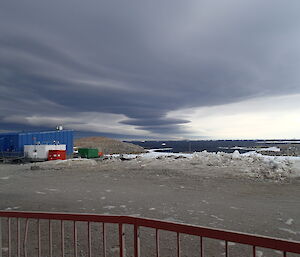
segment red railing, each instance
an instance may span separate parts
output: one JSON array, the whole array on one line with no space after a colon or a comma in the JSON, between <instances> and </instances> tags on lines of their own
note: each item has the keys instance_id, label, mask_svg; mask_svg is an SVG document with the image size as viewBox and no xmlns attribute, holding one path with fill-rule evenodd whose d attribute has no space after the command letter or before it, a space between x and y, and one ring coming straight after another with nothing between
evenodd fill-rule
<instances>
[{"instance_id":1,"label":"red railing","mask_svg":"<svg viewBox=\"0 0 300 257\"><path fill-rule=\"evenodd\" d=\"M72 222L73 230L73 256L78 257L78 248L77 250L78 239L77 222L87 222L87 253L89 257L92 257L92 234L91 223L102 223L102 256L107 257L106 243L107 244L106 224L110 223L118 225L118 229L119 253L120 257L125 257L125 234L124 225L133 225L133 257L140 257L140 228L148 228L155 229L155 253L156 257L160 257L160 231L168 231L176 233L176 253L177 257L181 257L181 235L185 234L199 237L199 256L204 257L204 247L203 238L215 239L224 241L224 256L229 257L229 242L252 246L252 256L256 257L256 248L259 247L281 251L283 256L287 256L287 253L295 253L300 254L300 242L290 241L268 237L254 235L210 228L190 225L171 222L128 216L120 216L87 214L55 213L27 212L12 212L0 211L0 217L7 219L7 233L1 229L1 234L7 243L7 256L12 257L12 219L16 219L15 221L14 230L16 237L13 241L17 245L16 256L21 257L21 230L20 223L21 219L25 220L23 247L23 256L27 256L29 224L29 220L37 220L37 233L38 257L42 256L41 251L42 247L41 242L41 220L48 220L48 247L48 256L53 257L53 239L52 222L56 221L60 221L60 238L61 256L64 257L66 248L65 243L66 238L65 233L65 226L64 222ZM5 223L2 218L2 228Z\"/></svg>"}]
</instances>

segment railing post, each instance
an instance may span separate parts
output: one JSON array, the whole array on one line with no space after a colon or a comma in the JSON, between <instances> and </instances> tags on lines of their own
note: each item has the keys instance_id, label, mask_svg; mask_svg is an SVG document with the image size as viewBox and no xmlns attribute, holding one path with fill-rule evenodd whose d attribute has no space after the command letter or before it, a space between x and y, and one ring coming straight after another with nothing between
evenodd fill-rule
<instances>
[{"instance_id":1,"label":"railing post","mask_svg":"<svg viewBox=\"0 0 300 257\"><path fill-rule=\"evenodd\" d=\"M61 220L61 256L63 257L65 256L64 237L64 220Z\"/></svg>"},{"instance_id":2,"label":"railing post","mask_svg":"<svg viewBox=\"0 0 300 257\"><path fill-rule=\"evenodd\" d=\"M11 220L9 216L8 219L8 257L11 257Z\"/></svg>"},{"instance_id":3,"label":"railing post","mask_svg":"<svg viewBox=\"0 0 300 257\"><path fill-rule=\"evenodd\" d=\"M228 257L228 242L229 241L225 240L225 257Z\"/></svg>"},{"instance_id":4,"label":"railing post","mask_svg":"<svg viewBox=\"0 0 300 257\"><path fill-rule=\"evenodd\" d=\"M0 216L0 257L2 257L2 223L1 225L2 220Z\"/></svg>"},{"instance_id":5,"label":"railing post","mask_svg":"<svg viewBox=\"0 0 300 257\"><path fill-rule=\"evenodd\" d=\"M204 257L204 253L203 242L203 238L204 237L200 236L200 257Z\"/></svg>"},{"instance_id":6,"label":"railing post","mask_svg":"<svg viewBox=\"0 0 300 257\"><path fill-rule=\"evenodd\" d=\"M37 223L38 221L38 257L41 257L41 230L40 223L40 219L38 219Z\"/></svg>"},{"instance_id":7,"label":"railing post","mask_svg":"<svg viewBox=\"0 0 300 257\"><path fill-rule=\"evenodd\" d=\"M53 257L52 244L52 226L51 219L49 219L49 253L50 257ZM76 255L75 257L77 257Z\"/></svg>"},{"instance_id":8,"label":"railing post","mask_svg":"<svg viewBox=\"0 0 300 257\"><path fill-rule=\"evenodd\" d=\"M180 239L180 234L181 233L177 232L177 257L180 257L181 255Z\"/></svg>"},{"instance_id":9,"label":"railing post","mask_svg":"<svg viewBox=\"0 0 300 257\"><path fill-rule=\"evenodd\" d=\"M88 225L88 257L92 257L92 245L91 230L91 224L89 221L87 225Z\"/></svg>"},{"instance_id":10,"label":"railing post","mask_svg":"<svg viewBox=\"0 0 300 257\"><path fill-rule=\"evenodd\" d=\"M125 247L125 238L124 225L120 223L119 226L119 243L120 257L124 257L125 255L126 250Z\"/></svg>"},{"instance_id":11,"label":"railing post","mask_svg":"<svg viewBox=\"0 0 300 257\"><path fill-rule=\"evenodd\" d=\"M29 221L27 217L25 225L24 239L23 244L24 257L27 257L27 243L28 231Z\"/></svg>"},{"instance_id":12,"label":"railing post","mask_svg":"<svg viewBox=\"0 0 300 257\"><path fill-rule=\"evenodd\" d=\"M159 231L160 230L156 229L156 257L160 257L160 252L159 237Z\"/></svg>"},{"instance_id":13,"label":"railing post","mask_svg":"<svg viewBox=\"0 0 300 257\"><path fill-rule=\"evenodd\" d=\"M17 256L20 257L21 255L21 234L20 236L21 231L20 222L20 218L17 218ZM1 257L1 254L0 256Z\"/></svg>"},{"instance_id":14,"label":"railing post","mask_svg":"<svg viewBox=\"0 0 300 257\"><path fill-rule=\"evenodd\" d=\"M135 224L134 227L134 257L140 257L140 244L139 233L139 229L138 225Z\"/></svg>"},{"instance_id":15,"label":"railing post","mask_svg":"<svg viewBox=\"0 0 300 257\"><path fill-rule=\"evenodd\" d=\"M77 257L78 256L77 245L77 230L76 221L74 221L73 224L73 231L74 247L74 257Z\"/></svg>"},{"instance_id":16,"label":"railing post","mask_svg":"<svg viewBox=\"0 0 300 257\"><path fill-rule=\"evenodd\" d=\"M105 223L102 223L102 235L103 239L102 237L103 241L103 257L104 257L108 256L106 254L106 227Z\"/></svg>"}]
</instances>

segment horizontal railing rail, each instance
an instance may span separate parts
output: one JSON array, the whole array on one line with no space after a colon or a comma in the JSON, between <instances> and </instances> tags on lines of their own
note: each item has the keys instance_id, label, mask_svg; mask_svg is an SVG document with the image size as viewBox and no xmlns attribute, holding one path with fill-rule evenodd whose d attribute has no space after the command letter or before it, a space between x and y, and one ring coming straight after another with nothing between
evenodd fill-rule
<instances>
[{"instance_id":1,"label":"horizontal railing rail","mask_svg":"<svg viewBox=\"0 0 300 257\"><path fill-rule=\"evenodd\" d=\"M5 158L20 158L25 157L24 154L24 152L13 152L5 151L1 151L0 153L0 157Z\"/></svg>"},{"instance_id":2,"label":"horizontal railing rail","mask_svg":"<svg viewBox=\"0 0 300 257\"><path fill-rule=\"evenodd\" d=\"M204 237L205 238L215 239L225 241L225 256L228 256L228 243L230 242L253 246L253 256L256 256L256 247L259 247L281 251L285 257L287 253L295 253L300 254L300 242L250 234L205 227L159 220L128 216L101 215L95 214L55 213L35 212L28 212L0 211L0 218L8 218L9 221L12 218L23 219L30 220L28 219L45 220L49 220L49 225L51 220L66 221L74 221L74 237L76 237L76 229L75 222L88 222L88 238L90 243L90 222L103 223L103 235L105 234L104 227L105 223L119 224L119 238L120 256L124 257L124 238L123 225L133 225L134 227L133 233L134 243L134 257L140 257L139 240L139 229L143 227L148 228L156 229L156 248L159 248L159 230L168 231L177 233L177 256L180 256L180 234L192 235L200 237L200 243ZM61 227L62 241L64 237L63 223L62 223ZM8 227L9 241L11 236L10 222ZM201 243L201 256L203 256L203 247ZM155 256L159 256L159 249L156 249L157 255ZM26 229L28 230L27 224Z\"/></svg>"}]
</instances>

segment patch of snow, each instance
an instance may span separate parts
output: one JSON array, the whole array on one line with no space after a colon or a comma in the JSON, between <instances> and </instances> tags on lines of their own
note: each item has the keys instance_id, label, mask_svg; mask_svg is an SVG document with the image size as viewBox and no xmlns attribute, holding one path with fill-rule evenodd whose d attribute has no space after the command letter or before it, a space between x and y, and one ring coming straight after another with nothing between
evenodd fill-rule
<instances>
[{"instance_id":1,"label":"patch of snow","mask_svg":"<svg viewBox=\"0 0 300 257\"><path fill-rule=\"evenodd\" d=\"M109 209L107 210L113 209L117 206L108 205L110 206L104 206L103 209Z\"/></svg>"},{"instance_id":2,"label":"patch of snow","mask_svg":"<svg viewBox=\"0 0 300 257\"><path fill-rule=\"evenodd\" d=\"M46 193L45 192L37 191L34 193L39 194L46 195Z\"/></svg>"},{"instance_id":3,"label":"patch of snow","mask_svg":"<svg viewBox=\"0 0 300 257\"><path fill-rule=\"evenodd\" d=\"M286 232L287 232L291 234L298 235L296 234L300 234L300 232L291 230L291 229L284 228L280 228L278 229Z\"/></svg>"},{"instance_id":4,"label":"patch of snow","mask_svg":"<svg viewBox=\"0 0 300 257\"><path fill-rule=\"evenodd\" d=\"M261 251L256 250L256 257L262 257L263 256L263 252Z\"/></svg>"},{"instance_id":5,"label":"patch of snow","mask_svg":"<svg viewBox=\"0 0 300 257\"><path fill-rule=\"evenodd\" d=\"M130 214L130 216L133 216L138 217L142 215L137 213L136 213L134 214Z\"/></svg>"},{"instance_id":6,"label":"patch of snow","mask_svg":"<svg viewBox=\"0 0 300 257\"><path fill-rule=\"evenodd\" d=\"M292 224L294 220L291 218L289 219L285 222L285 224L289 225L293 225Z\"/></svg>"},{"instance_id":7,"label":"patch of snow","mask_svg":"<svg viewBox=\"0 0 300 257\"><path fill-rule=\"evenodd\" d=\"M173 217L168 217L164 219L166 221L178 223L183 223L183 221L175 218Z\"/></svg>"},{"instance_id":8,"label":"patch of snow","mask_svg":"<svg viewBox=\"0 0 300 257\"><path fill-rule=\"evenodd\" d=\"M241 159L241 155L240 155L239 151L235 150L232 154L232 159Z\"/></svg>"},{"instance_id":9,"label":"patch of snow","mask_svg":"<svg viewBox=\"0 0 300 257\"><path fill-rule=\"evenodd\" d=\"M237 245L233 242L228 242L228 246L232 246ZM222 241L219 243L223 246L225 246L225 242L223 241Z\"/></svg>"},{"instance_id":10,"label":"patch of snow","mask_svg":"<svg viewBox=\"0 0 300 257\"><path fill-rule=\"evenodd\" d=\"M212 217L218 220L219 221L224 221L224 219L220 218L215 215L209 215Z\"/></svg>"},{"instance_id":11,"label":"patch of snow","mask_svg":"<svg viewBox=\"0 0 300 257\"><path fill-rule=\"evenodd\" d=\"M282 252L277 250L274 250L275 253L278 254L282 255Z\"/></svg>"},{"instance_id":12,"label":"patch of snow","mask_svg":"<svg viewBox=\"0 0 300 257\"><path fill-rule=\"evenodd\" d=\"M111 252L114 253L115 256L115 253L119 253L120 249L119 250L119 246L114 246L110 248Z\"/></svg>"}]
</instances>

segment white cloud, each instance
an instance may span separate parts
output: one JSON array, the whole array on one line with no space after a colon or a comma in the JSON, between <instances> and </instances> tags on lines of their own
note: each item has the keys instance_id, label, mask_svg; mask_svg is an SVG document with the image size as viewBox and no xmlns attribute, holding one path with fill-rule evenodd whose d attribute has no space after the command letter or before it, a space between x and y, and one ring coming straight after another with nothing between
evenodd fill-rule
<instances>
[{"instance_id":1,"label":"white cloud","mask_svg":"<svg viewBox=\"0 0 300 257\"><path fill-rule=\"evenodd\" d=\"M218 106L186 109L170 112L167 117L187 119L192 121L190 124L184 125L192 137L197 137L204 136L210 139L254 139L263 138L267 139L278 138L299 138L300 132L300 94L292 95L273 97L258 98L242 102Z\"/></svg>"}]
</instances>

